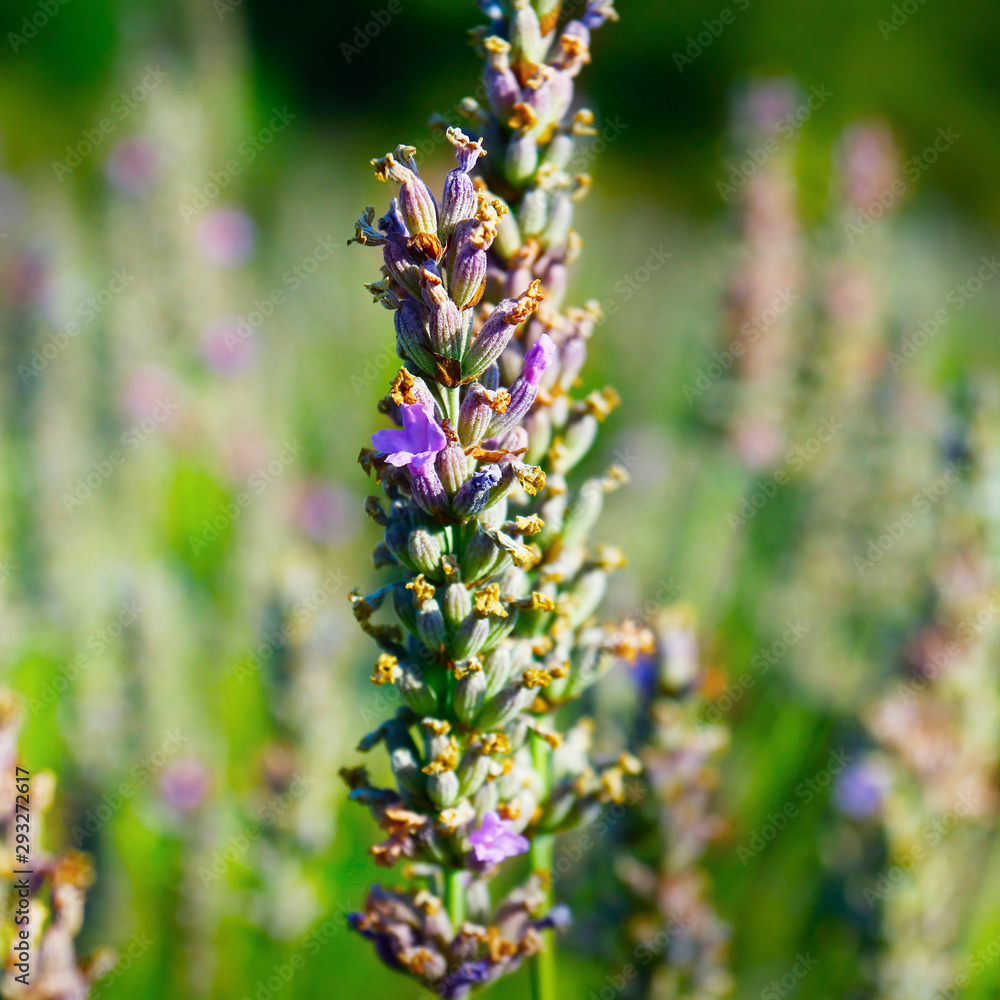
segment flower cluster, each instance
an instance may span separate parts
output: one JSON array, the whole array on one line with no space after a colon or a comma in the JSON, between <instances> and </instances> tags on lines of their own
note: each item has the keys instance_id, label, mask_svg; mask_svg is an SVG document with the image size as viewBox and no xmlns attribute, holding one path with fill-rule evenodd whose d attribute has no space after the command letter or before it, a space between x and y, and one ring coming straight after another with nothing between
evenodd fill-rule
<instances>
[{"instance_id":1,"label":"flower cluster","mask_svg":"<svg viewBox=\"0 0 1000 1000\"><path fill-rule=\"evenodd\" d=\"M568 174L577 136L592 132L593 114L573 107L575 76L589 60L590 31L615 16L609 0L590 0L575 18L563 12L560 0L482 4L492 23L472 34L485 62L483 80L488 108L468 98L462 105L478 137L447 127L457 160L437 200L419 174L412 147L402 146L373 163L377 177L399 188L380 220L369 207L356 226L356 243L382 248L382 278L366 287L393 314L401 366L381 407L394 426L375 434L359 460L381 484L385 499L369 497L366 510L384 532L374 563L395 570L395 580L369 595L352 594L355 616L381 648L370 679L381 688L398 692L402 707L360 743L363 752L385 744L397 787L374 787L363 767L344 773L354 799L368 805L387 837L371 853L386 868L406 858L412 890L402 893L375 888L353 926L375 942L381 958L446 997L457 997L516 968L524 957L545 949L545 932L565 916L551 901L545 858L552 834L591 817L608 801L622 799L624 774L639 767L629 756L599 766L591 761L588 719L560 733L554 714L593 683L616 655L636 654L652 640L641 629L601 626L594 619L609 573L624 561L615 549L587 545L606 493L625 481L618 467L573 489L566 477L593 444L599 424L618 402L609 388L578 399L572 396L599 313L596 306L562 309L568 270L582 243L571 227L574 203L589 187L589 177ZM531 850L533 876L494 909L486 883L500 862ZM398 625L373 621L382 608L393 608Z\"/></svg>"},{"instance_id":2,"label":"flower cluster","mask_svg":"<svg viewBox=\"0 0 1000 1000\"><path fill-rule=\"evenodd\" d=\"M729 995L734 985L728 969L729 930L712 907L710 886L700 861L709 844L724 833L724 822L714 811L719 776L719 760L729 744L726 726L705 721L707 672L700 662L694 615L688 607L674 606L663 610L652 623L658 641L655 655L642 657L633 672L639 685L640 713L636 728L636 742L641 743L648 802L646 810L636 810L625 833L615 868L632 895L631 918L625 924L629 953L651 957L640 964L641 995L660 1000L680 997L715 998Z\"/></svg>"}]
</instances>

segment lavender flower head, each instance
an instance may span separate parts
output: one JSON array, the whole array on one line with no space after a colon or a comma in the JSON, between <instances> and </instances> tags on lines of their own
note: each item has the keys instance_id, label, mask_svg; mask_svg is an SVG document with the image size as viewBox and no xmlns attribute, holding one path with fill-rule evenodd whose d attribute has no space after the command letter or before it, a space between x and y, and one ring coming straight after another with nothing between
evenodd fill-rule
<instances>
[{"instance_id":1,"label":"lavender flower head","mask_svg":"<svg viewBox=\"0 0 1000 1000\"><path fill-rule=\"evenodd\" d=\"M589 188L589 178L568 173L577 136L593 133L593 114L574 105L574 78L588 61L591 31L616 16L609 0L590 0L576 17L557 0L482 5L492 23L472 34L486 65L483 80L488 106L462 102L472 136L447 122L443 134L456 156L438 198L423 181L412 145L371 160L377 177L394 188L384 214L368 207L356 224L354 242L380 250L381 277L365 286L392 316L401 366L379 408L395 426L377 431L359 461L383 492L366 500L366 511L383 532L374 563L393 572L392 580L371 594L351 594L356 619L381 648L370 677L395 713L360 741L359 751L386 747L395 787L376 787L363 767L343 772L353 799L369 808L386 838L370 850L376 864L389 868L406 859L409 888L392 893L375 886L351 925L374 943L380 959L444 997L463 997L539 955L537 968L552 967L552 931L567 915L553 903L548 867L553 835L595 816L605 803L622 801L629 760L592 761L589 719L561 732L558 712L596 681L615 658L651 648L652 636L637 627L602 625L596 616L609 573L624 562L615 550L588 542L606 494L626 480L620 468L577 485L569 478L618 400L610 388L576 399L572 394L600 313L596 305L562 309L569 271L582 243L572 228L573 207ZM497 902L489 883L499 867L523 866L526 852L530 872L523 885ZM385 609L396 621L376 621Z\"/></svg>"}]
</instances>

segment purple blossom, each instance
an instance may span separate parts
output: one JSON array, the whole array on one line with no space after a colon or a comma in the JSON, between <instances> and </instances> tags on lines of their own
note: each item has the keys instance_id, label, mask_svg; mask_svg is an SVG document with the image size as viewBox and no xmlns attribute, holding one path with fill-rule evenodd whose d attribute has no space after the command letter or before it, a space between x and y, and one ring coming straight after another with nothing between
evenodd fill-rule
<instances>
[{"instance_id":1,"label":"purple blossom","mask_svg":"<svg viewBox=\"0 0 1000 1000\"><path fill-rule=\"evenodd\" d=\"M223 267L233 267L241 263L252 253L256 239L256 227L251 217L242 209L219 209L208 213L199 226L198 234L201 251L207 259Z\"/></svg>"},{"instance_id":2,"label":"purple blossom","mask_svg":"<svg viewBox=\"0 0 1000 1000\"><path fill-rule=\"evenodd\" d=\"M179 812L188 813L195 811L202 805L210 791L211 779L208 770L201 761L193 757L188 757L171 763L164 770L160 780L160 791L164 801Z\"/></svg>"},{"instance_id":3,"label":"purple blossom","mask_svg":"<svg viewBox=\"0 0 1000 1000\"><path fill-rule=\"evenodd\" d=\"M523 370L523 377L533 386L538 386L544 373L552 362L556 354L556 347L549 334L542 334L526 353Z\"/></svg>"},{"instance_id":4,"label":"purple blossom","mask_svg":"<svg viewBox=\"0 0 1000 1000\"><path fill-rule=\"evenodd\" d=\"M200 343L201 353L205 363L217 373L224 376L234 375L251 365L257 355L257 341L252 329L244 326L239 318L225 317L210 324L204 331Z\"/></svg>"},{"instance_id":5,"label":"purple blossom","mask_svg":"<svg viewBox=\"0 0 1000 1000\"><path fill-rule=\"evenodd\" d=\"M378 451L385 453L387 462L396 467L406 466L411 473L422 474L432 465L438 454L447 444L447 437L435 419L432 406L426 403L400 405L403 429L386 429L376 432L372 437L372 443Z\"/></svg>"},{"instance_id":6,"label":"purple blossom","mask_svg":"<svg viewBox=\"0 0 1000 1000\"><path fill-rule=\"evenodd\" d=\"M838 779L835 790L835 801L843 812L855 819L866 819L877 813L881 805L883 796L883 783L879 770L869 762L863 762L846 769Z\"/></svg>"},{"instance_id":7,"label":"purple blossom","mask_svg":"<svg viewBox=\"0 0 1000 1000\"><path fill-rule=\"evenodd\" d=\"M484 816L480 827L468 837L478 861L495 865L507 858L516 856L529 850L529 841L523 836L513 831L508 822L501 820L497 811L489 811Z\"/></svg>"}]
</instances>

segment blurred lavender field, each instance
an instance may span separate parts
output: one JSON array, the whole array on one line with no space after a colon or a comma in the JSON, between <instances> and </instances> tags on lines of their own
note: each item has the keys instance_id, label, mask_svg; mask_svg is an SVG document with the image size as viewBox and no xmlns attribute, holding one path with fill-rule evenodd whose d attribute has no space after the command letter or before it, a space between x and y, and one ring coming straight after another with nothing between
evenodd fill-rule
<instances>
[{"instance_id":1,"label":"blurred lavender field","mask_svg":"<svg viewBox=\"0 0 1000 1000\"><path fill-rule=\"evenodd\" d=\"M655 730L650 794L631 820L606 820L586 848L574 834L557 847L558 893L579 917L560 949L561 996L987 998L1000 992L1000 842L997 831L1000 736L1000 408L996 191L992 187L995 103L982 78L953 85L947 70L996 40L995 15L975 46L948 28L939 62L926 61L942 16L929 3L895 27L892 5L850 5L828 56L821 55L833 8L810 15L795 59L776 38L798 8L768 14L737 3L717 34L718 6L633 4L607 29L610 67L592 81L597 132L575 169L600 181L579 210L587 245L572 294L600 308L583 391L614 385L622 399L584 473L624 465L631 483L608 498L601 540L621 547L629 565L611 579L610 614L657 626L671 656L698 662L698 698L650 708L640 667L620 663L587 700L601 746L630 747ZM337 22L226 0L177 4L6 5L0 189L0 682L20 704L0 703L0 757L11 762L17 713L21 763L56 776L41 846L89 854L94 870L76 948L84 956L106 946L91 997L421 996L360 948L345 921L375 877L366 850L377 833L337 773L358 763L357 739L396 707L369 679L371 648L352 620L348 592L373 589L376 528L360 515L370 487L356 456L375 428L372 408L399 367L389 321L364 290L373 263L348 242L358 212L384 195L367 161L406 141L435 189L452 163L442 134L423 123L436 111L459 123L458 101L477 86L463 47L475 6L411 0L381 20L362 5ZM641 944L681 910L703 931L646 957ZM80 992L22 992L7 974L3 996L68 998ZM526 993L522 973L490 989L496 998ZM329 91L308 92L329 62Z\"/></svg>"}]
</instances>

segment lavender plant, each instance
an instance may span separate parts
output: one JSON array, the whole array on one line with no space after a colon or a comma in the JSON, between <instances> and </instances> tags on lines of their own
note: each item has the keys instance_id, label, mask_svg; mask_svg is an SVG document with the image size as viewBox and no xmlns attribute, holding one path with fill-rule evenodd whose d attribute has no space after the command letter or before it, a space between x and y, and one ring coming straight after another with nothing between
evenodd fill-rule
<instances>
[{"instance_id":1,"label":"lavender plant","mask_svg":"<svg viewBox=\"0 0 1000 1000\"><path fill-rule=\"evenodd\" d=\"M635 627L604 627L593 621L610 572L623 562L618 551L587 542L606 493L622 483L625 471L616 467L572 491L566 477L587 452L617 399L610 389L577 399L572 395L599 312L595 304L562 310L568 272L582 245L572 226L574 202L588 190L589 177L569 174L577 137L592 132L593 113L574 107L574 79L590 58L591 31L616 16L609 0L589 0L576 18L557 0L480 3L492 23L472 34L484 61L485 106L470 98L462 104L478 139L450 126L445 132L458 157L438 201L421 178L410 145L373 161L377 177L399 187L378 224L370 207L357 224L356 242L383 249L382 279L366 287L394 316L398 353L404 362L380 408L396 427L377 432L359 460L380 483L386 499L368 498L366 512L385 530L374 563L394 570L394 580L369 595L352 594L356 618L382 649L370 678L376 686L395 685L403 706L359 744L362 752L386 745L396 787L375 787L362 767L345 773L354 799L368 806L388 837L371 850L377 864L390 867L407 858L405 892L374 886L352 926L374 942L382 961L451 999L511 972L532 954L535 996L547 1000L556 996L551 931L569 917L550 897L553 835L593 816L606 802L623 798L623 775L639 766L628 755L602 765L591 761L589 719L561 733L555 714L593 684L614 655L634 655L652 639ZM506 859L530 852L531 876L496 904L488 884ZM375 624L372 616L391 605L399 624Z\"/></svg>"}]
</instances>

